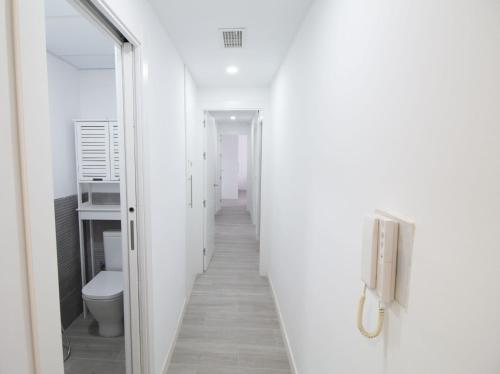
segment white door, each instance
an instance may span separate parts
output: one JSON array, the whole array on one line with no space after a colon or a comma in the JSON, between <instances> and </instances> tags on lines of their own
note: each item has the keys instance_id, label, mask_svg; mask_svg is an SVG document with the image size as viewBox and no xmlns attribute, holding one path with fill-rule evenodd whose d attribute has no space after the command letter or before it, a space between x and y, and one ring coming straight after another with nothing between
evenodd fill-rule
<instances>
[{"instance_id":1,"label":"white door","mask_svg":"<svg viewBox=\"0 0 500 374\"><path fill-rule=\"evenodd\" d=\"M215 213L219 212L222 206L221 188L222 180L222 135L217 135L217 148L216 153L217 151L216 161L217 159L216 168L216 181L214 185L215 191Z\"/></svg>"},{"instance_id":2,"label":"white door","mask_svg":"<svg viewBox=\"0 0 500 374\"><path fill-rule=\"evenodd\" d=\"M116 48L116 61L118 113L118 123L114 124L111 133L114 145L120 144L118 158L114 151L112 157L114 164L113 177L121 178L120 188L121 204L121 222L123 261L124 298L124 313L126 374L141 373L141 351L140 314L141 306L139 300L139 252L143 249L138 247L137 222L141 212L137 212L137 198L136 191L137 181L135 156L137 152L136 137L136 97L135 72L136 66L135 62L134 47L129 43L125 43L120 47ZM116 162L121 159L125 162Z\"/></svg>"},{"instance_id":3,"label":"white door","mask_svg":"<svg viewBox=\"0 0 500 374\"><path fill-rule=\"evenodd\" d=\"M239 164L238 157L239 135L224 135L222 142L222 186L221 191L222 199L238 199L238 178Z\"/></svg>"},{"instance_id":4,"label":"white door","mask_svg":"<svg viewBox=\"0 0 500 374\"><path fill-rule=\"evenodd\" d=\"M205 182L204 205L205 212L204 217L204 270L207 270L215 250L215 196L216 172L217 142L217 132L214 118L210 114L206 113L205 118L205 147L204 158Z\"/></svg>"}]
</instances>

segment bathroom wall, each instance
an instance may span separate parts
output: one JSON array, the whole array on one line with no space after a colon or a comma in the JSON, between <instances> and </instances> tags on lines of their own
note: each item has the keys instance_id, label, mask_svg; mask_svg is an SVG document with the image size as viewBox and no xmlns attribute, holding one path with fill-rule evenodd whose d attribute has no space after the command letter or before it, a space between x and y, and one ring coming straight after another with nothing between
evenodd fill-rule
<instances>
[{"instance_id":1,"label":"bathroom wall","mask_svg":"<svg viewBox=\"0 0 500 374\"><path fill-rule=\"evenodd\" d=\"M60 198L54 200L54 204L56 221L56 235L60 299L61 319L63 327L67 328L82 311L81 286L81 272L79 242L78 220L76 212L77 206L77 202L76 195L68 195L70 196Z\"/></svg>"},{"instance_id":2,"label":"bathroom wall","mask_svg":"<svg viewBox=\"0 0 500 374\"><path fill-rule=\"evenodd\" d=\"M81 70L79 75L80 79L79 88L80 93L79 106L79 119L103 119L116 120L116 81L114 69L101 69L97 70Z\"/></svg>"},{"instance_id":3,"label":"bathroom wall","mask_svg":"<svg viewBox=\"0 0 500 374\"><path fill-rule=\"evenodd\" d=\"M52 55L48 54L48 65L50 116L51 127L54 192L54 203L56 222L56 236L61 320L64 328L68 327L75 318L80 314L82 309L81 290L81 274L77 215L76 178L74 136L72 121L79 112L79 70Z\"/></svg>"},{"instance_id":4,"label":"bathroom wall","mask_svg":"<svg viewBox=\"0 0 500 374\"><path fill-rule=\"evenodd\" d=\"M61 318L63 327L67 328L82 311L81 288L81 272L77 207L76 182L76 170L73 119L85 119L116 118L116 100L114 78L114 70L79 70L53 55L48 53L48 69L52 149L54 192L54 203L56 222L56 234ZM102 230L119 230L120 222L94 222L95 269L99 270L104 260L102 240ZM107 190L95 197L108 201L112 197ZM88 262L87 269L92 268Z\"/></svg>"},{"instance_id":5,"label":"bathroom wall","mask_svg":"<svg viewBox=\"0 0 500 374\"><path fill-rule=\"evenodd\" d=\"M75 163L74 130L72 123L73 119L79 116L79 100L80 96L79 91L80 80L79 71L74 67L70 65L49 53L47 56L48 60L49 97L51 129L54 191L54 198L56 199L76 194L76 172Z\"/></svg>"}]
</instances>

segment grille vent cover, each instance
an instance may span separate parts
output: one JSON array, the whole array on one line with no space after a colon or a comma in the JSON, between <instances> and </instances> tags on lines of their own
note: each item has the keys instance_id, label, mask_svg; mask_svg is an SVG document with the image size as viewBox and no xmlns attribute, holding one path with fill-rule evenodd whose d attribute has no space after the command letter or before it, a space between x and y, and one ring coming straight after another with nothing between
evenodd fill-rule
<instances>
[{"instance_id":1,"label":"grille vent cover","mask_svg":"<svg viewBox=\"0 0 500 374\"><path fill-rule=\"evenodd\" d=\"M238 28L236 29L219 29L221 33L224 48L241 48L243 47L243 43L244 29L242 28Z\"/></svg>"}]
</instances>

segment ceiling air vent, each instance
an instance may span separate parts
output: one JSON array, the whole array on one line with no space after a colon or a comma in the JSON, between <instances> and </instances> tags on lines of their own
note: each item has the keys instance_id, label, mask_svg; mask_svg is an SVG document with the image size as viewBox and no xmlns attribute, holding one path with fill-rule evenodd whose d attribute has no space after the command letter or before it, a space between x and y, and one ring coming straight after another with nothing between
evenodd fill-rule
<instances>
[{"instance_id":1,"label":"ceiling air vent","mask_svg":"<svg viewBox=\"0 0 500 374\"><path fill-rule=\"evenodd\" d=\"M219 29L221 33L222 37L223 43L224 48L242 48L243 46L243 41L244 29L242 28L238 28L234 29L222 28L224 29Z\"/></svg>"}]
</instances>

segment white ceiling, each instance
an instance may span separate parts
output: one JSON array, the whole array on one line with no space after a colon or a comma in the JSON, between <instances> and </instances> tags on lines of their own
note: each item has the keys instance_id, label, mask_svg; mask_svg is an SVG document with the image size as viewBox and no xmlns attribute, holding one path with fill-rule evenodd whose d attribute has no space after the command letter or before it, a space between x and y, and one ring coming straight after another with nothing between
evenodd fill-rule
<instances>
[{"instance_id":1,"label":"white ceiling","mask_svg":"<svg viewBox=\"0 0 500 374\"><path fill-rule=\"evenodd\" d=\"M253 118L258 115L258 111L252 111L236 110L234 111L210 111L210 113L214 118L217 124L246 124L250 125ZM231 120L231 116L236 116L235 120Z\"/></svg>"},{"instance_id":2,"label":"white ceiling","mask_svg":"<svg viewBox=\"0 0 500 374\"><path fill-rule=\"evenodd\" d=\"M195 80L200 87L268 87L286 52L301 21L305 15L312 0L149 0L156 9L175 44L189 68ZM243 49L223 49L218 28L242 27L246 29L245 45ZM224 69L229 65L239 66L239 73L233 76L228 75Z\"/></svg>"},{"instance_id":3,"label":"white ceiling","mask_svg":"<svg viewBox=\"0 0 500 374\"><path fill-rule=\"evenodd\" d=\"M94 25L81 15L70 5L64 0L45 0L47 44L47 50L54 55L69 63L79 69L113 69L115 64L114 57L114 42Z\"/></svg>"}]
</instances>

